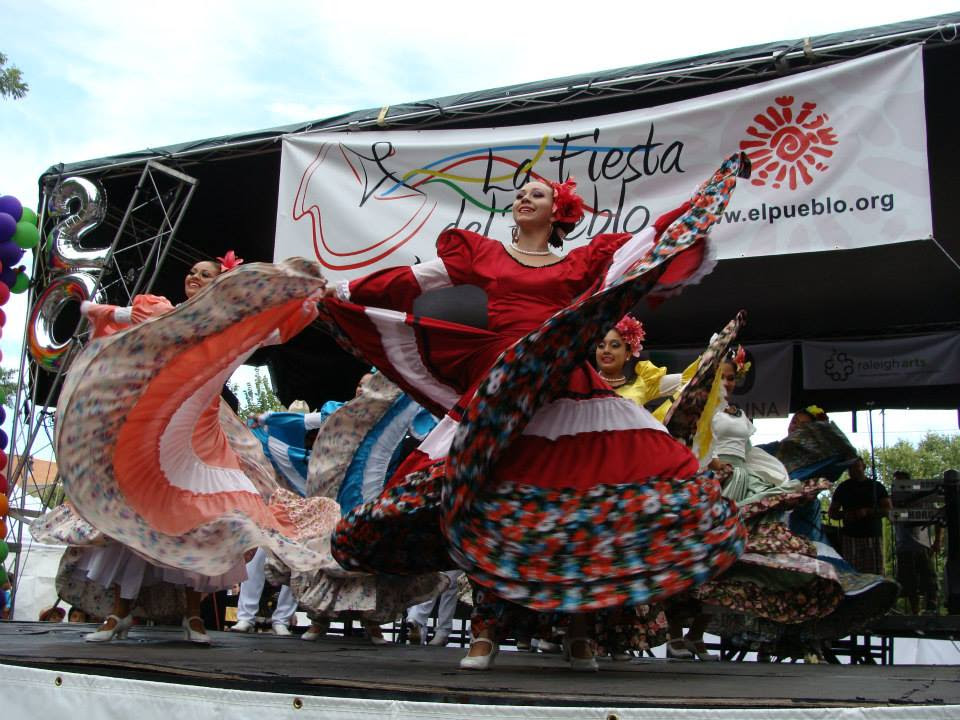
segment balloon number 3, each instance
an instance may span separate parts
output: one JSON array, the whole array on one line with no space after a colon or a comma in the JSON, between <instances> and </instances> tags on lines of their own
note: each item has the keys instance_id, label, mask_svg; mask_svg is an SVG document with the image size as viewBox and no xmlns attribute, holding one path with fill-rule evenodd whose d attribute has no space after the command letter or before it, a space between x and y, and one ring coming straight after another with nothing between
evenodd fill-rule
<instances>
[{"instance_id":1,"label":"balloon number 3","mask_svg":"<svg viewBox=\"0 0 960 720\"><path fill-rule=\"evenodd\" d=\"M48 212L57 222L48 235L49 253L49 266L55 277L35 302L28 322L28 345L35 362L44 369L55 372L60 369L70 347L79 318L79 302L91 299L109 254L109 247L89 248L83 246L82 240L103 221L107 208L105 192L100 185L82 177L71 177L64 180L49 199Z\"/></svg>"}]
</instances>

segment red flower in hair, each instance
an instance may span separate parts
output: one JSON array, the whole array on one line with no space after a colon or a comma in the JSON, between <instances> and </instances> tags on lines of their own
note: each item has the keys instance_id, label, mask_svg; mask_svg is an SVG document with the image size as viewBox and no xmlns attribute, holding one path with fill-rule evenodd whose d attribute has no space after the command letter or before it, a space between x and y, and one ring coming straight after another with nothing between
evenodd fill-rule
<instances>
[{"instance_id":1,"label":"red flower in hair","mask_svg":"<svg viewBox=\"0 0 960 720\"><path fill-rule=\"evenodd\" d=\"M215 258L221 263L221 272L226 272L238 266L244 262L242 258L238 258L233 250L230 250L226 252L225 256Z\"/></svg>"},{"instance_id":2,"label":"red flower in hair","mask_svg":"<svg viewBox=\"0 0 960 720\"><path fill-rule=\"evenodd\" d=\"M645 338L645 333L642 323L631 315L627 314L615 325L615 329L620 335L630 348L633 356L637 358L643 347L642 342Z\"/></svg>"},{"instance_id":3,"label":"red flower in hair","mask_svg":"<svg viewBox=\"0 0 960 720\"><path fill-rule=\"evenodd\" d=\"M550 182L550 186L553 190L553 214L556 222L571 223L578 223L584 217L584 203L582 197L576 193L576 183L572 177L562 183Z\"/></svg>"}]
</instances>

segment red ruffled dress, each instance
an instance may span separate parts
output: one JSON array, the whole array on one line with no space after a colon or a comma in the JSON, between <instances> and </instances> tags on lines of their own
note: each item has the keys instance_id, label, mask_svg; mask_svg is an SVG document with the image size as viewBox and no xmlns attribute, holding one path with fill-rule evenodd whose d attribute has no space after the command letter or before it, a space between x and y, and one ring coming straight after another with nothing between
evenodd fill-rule
<instances>
[{"instance_id":1,"label":"red ruffled dress","mask_svg":"<svg viewBox=\"0 0 960 720\"><path fill-rule=\"evenodd\" d=\"M346 568L402 574L459 565L476 583L499 596L534 609L573 612L659 600L704 582L730 565L741 551L745 534L733 504L721 497L719 485L711 476L698 474L698 460L643 408L619 397L585 361L600 331L645 295L665 295L700 278L710 263L704 237L728 200L739 165L735 155L685 204L637 235L602 235L553 264L535 268L519 262L498 242L464 230L445 231L437 241L437 261L382 271L340 286L337 300L328 300L322 313L341 342L371 362L443 421L399 470L379 500L358 507L341 521L333 543L334 555ZM428 290L462 284L478 286L487 294L488 328L480 329L412 315L414 300Z\"/></svg>"}]
</instances>

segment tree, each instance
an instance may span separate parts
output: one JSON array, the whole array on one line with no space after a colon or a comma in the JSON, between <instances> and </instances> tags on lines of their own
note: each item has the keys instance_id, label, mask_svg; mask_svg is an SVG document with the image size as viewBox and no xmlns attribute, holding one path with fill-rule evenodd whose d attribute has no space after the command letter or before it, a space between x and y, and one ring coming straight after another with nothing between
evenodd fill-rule
<instances>
[{"instance_id":1,"label":"tree","mask_svg":"<svg viewBox=\"0 0 960 720\"><path fill-rule=\"evenodd\" d=\"M0 368L0 404L12 407L15 401L18 385L17 370L10 368Z\"/></svg>"},{"instance_id":2,"label":"tree","mask_svg":"<svg viewBox=\"0 0 960 720\"><path fill-rule=\"evenodd\" d=\"M951 436L934 433L928 433L915 447L907 441L902 440L890 447L875 449L876 470L877 478L889 486L895 471L904 470L910 473L913 478L940 478L946 469L960 469L960 436ZM869 454L866 450L861 452L868 469L871 467Z\"/></svg>"},{"instance_id":3,"label":"tree","mask_svg":"<svg viewBox=\"0 0 960 720\"><path fill-rule=\"evenodd\" d=\"M14 65L5 68L7 61L7 56L0 52L0 97L7 98L18 99L24 97L29 90L29 85L23 81L21 71Z\"/></svg>"},{"instance_id":4,"label":"tree","mask_svg":"<svg viewBox=\"0 0 960 720\"><path fill-rule=\"evenodd\" d=\"M270 411L283 411L284 407L273 391L269 376L261 373L260 368L255 368L253 383L248 382L244 387L234 386L230 388L238 398L240 404L239 417L245 421L255 415Z\"/></svg>"}]
</instances>

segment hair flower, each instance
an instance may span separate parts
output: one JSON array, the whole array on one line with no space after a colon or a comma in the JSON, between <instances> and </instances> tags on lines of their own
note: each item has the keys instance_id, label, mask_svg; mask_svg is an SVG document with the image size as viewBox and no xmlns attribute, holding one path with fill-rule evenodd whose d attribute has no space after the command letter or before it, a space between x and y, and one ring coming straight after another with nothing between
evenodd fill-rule
<instances>
[{"instance_id":1,"label":"hair flower","mask_svg":"<svg viewBox=\"0 0 960 720\"><path fill-rule=\"evenodd\" d=\"M550 186L553 190L553 215L556 222L576 224L584 217L584 203L582 197L576 193L576 181L571 177L562 183L550 182Z\"/></svg>"},{"instance_id":2,"label":"hair flower","mask_svg":"<svg viewBox=\"0 0 960 720\"><path fill-rule=\"evenodd\" d=\"M643 347L642 342L645 338L645 333L642 323L631 315L627 314L615 325L615 329L620 335L626 344L630 347L633 357L638 357Z\"/></svg>"},{"instance_id":3,"label":"hair flower","mask_svg":"<svg viewBox=\"0 0 960 720\"><path fill-rule=\"evenodd\" d=\"M233 250L229 250L223 257L219 257L215 258L221 263L221 272L226 272L238 266L244 262L242 258L237 257Z\"/></svg>"}]
</instances>

